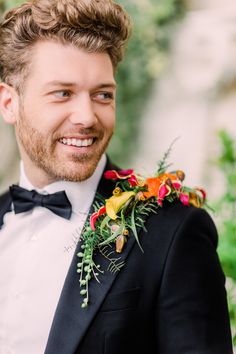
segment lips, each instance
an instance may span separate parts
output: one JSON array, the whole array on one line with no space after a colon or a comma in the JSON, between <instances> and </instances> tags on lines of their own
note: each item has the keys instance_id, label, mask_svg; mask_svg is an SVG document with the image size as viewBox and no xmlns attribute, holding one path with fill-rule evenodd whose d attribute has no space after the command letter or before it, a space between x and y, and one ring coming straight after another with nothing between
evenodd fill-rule
<instances>
[{"instance_id":1,"label":"lips","mask_svg":"<svg viewBox=\"0 0 236 354\"><path fill-rule=\"evenodd\" d=\"M92 138L85 139L71 138L62 138L58 140L60 141L59 142L63 144L68 146L81 147L88 147L92 145L94 141L94 139Z\"/></svg>"}]
</instances>

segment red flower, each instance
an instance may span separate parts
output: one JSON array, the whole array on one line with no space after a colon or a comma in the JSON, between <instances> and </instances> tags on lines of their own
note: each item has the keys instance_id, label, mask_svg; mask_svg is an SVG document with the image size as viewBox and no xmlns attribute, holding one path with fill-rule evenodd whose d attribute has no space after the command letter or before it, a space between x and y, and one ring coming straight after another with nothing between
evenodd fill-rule
<instances>
[{"instance_id":1,"label":"red flower","mask_svg":"<svg viewBox=\"0 0 236 354\"><path fill-rule=\"evenodd\" d=\"M105 213L106 213L106 207L104 206L102 207L98 210L99 211L93 213L90 218L90 225L93 231L95 231L96 227L95 228L95 224L98 218Z\"/></svg>"},{"instance_id":2,"label":"red flower","mask_svg":"<svg viewBox=\"0 0 236 354\"><path fill-rule=\"evenodd\" d=\"M177 182L172 182L172 185L175 190L180 190L182 186L181 183Z\"/></svg>"},{"instance_id":3,"label":"red flower","mask_svg":"<svg viewBox=\"0 0 236 354\"><path fill-rule=\"evenodd\" d=\"M189 206L189 195L184 193L180 193L180 194L179 198L182 203L186 206Z\"/></svg>"},{"instance_id":4,"label":"red flower","mask_svg":"<svg viewBox=\"0 0 236 354\"><path fill-rule=\"evenodd\" d=\"M118 171L114 170L109 170L104 173L104 177L107 179L115 180L120 179L126 179L131 177L133 173L133 170L131 169L127 169L129 170L122 170Z\"/></svg>"},{"instance_id":5,"label":"red flower","mask_svg":"<svg viewBox=\"0 0 236 354\"><path fill-rule=\"evenodd\" d=\"M198 188L200 187L196 188L196 191L200 192L201 196L203 200L204 201L205 201L207 196L206 191L202 188Z\"/></svg>"},{"instance_id":6,"label":"red flower","mask_svg":"<svg viewBox=\"0 0 236 354\"><path fill-rule=\"evenodd\" d=\"M131 187L135 187L139 185L139 184L138 180L136 176L132 174L128 180L129 183Z\"/></svg>"},{"instance_id":7,"label":"red flower","mask_svg":"<svg viewBox=\"0 0 236 354\"><path fill-rule=\"evenodd\" d=\"M158 194L157 202L161 207L162 205L162 203L165 197L169 195L171 193L171 189L168 185L164 184L162 184L159 189Z\"/></svg>"}]
</instances>

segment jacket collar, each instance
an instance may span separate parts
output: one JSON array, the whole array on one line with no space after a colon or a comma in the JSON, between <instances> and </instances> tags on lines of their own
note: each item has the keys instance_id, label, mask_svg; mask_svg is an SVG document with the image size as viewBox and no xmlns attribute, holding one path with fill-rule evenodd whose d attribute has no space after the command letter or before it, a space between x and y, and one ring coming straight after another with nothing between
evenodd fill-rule
<instances>
[{"instance_id":1,"label":"jacket collar","mask_svg":"<svg viewBox=\"0 0 236 354\"><path fill-rule=\"evenodd\" d=\"M83 298L80 294L79 274L76 272L78 260L77 253L81 251L81 244L79 243L76 250L70 267L63 288L56 311L49 336L45 354L50 354L54 353L61 354L73 354L79 346L91 322L95 316L114 281L117 275L107 271L100 275L100 284L94 279L89 283L90 302L89 306L83 310L81 306ZM106 198L110 197L115 186L113 181L101 178L98 188L97 193ZM125 261L134 244L134 237L131 237L125 248L124 252L121 255L121 260ZM96 256L95 262L100 265L103 270L107 269L107 260L98 253ZM104 170L118 169L108 161ZM92 206L90 212L93 212Z\"/></svg>"}]
</instances>

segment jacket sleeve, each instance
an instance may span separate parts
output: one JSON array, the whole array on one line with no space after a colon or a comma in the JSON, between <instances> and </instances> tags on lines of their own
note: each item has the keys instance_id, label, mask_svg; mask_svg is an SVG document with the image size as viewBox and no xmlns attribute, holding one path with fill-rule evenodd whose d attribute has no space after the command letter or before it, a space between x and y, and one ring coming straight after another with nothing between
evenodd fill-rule
<instances>
[{"instance_id":1,"label":"jacket sleeve","mask_svg":"<svg viewBox=\"0 0 236 354\"><path fill-rule=\"evenodd\" d=\"M193 208L180 224L175 234L169 250L162 279L158 301L156 305L156 331L158 354L233 354L232 349L230 329L226 296L225 285L225 278L220 265L216 251L217 243L217 235L215 227L210 217L204 210Z\"/></svg>"}]
</instances>

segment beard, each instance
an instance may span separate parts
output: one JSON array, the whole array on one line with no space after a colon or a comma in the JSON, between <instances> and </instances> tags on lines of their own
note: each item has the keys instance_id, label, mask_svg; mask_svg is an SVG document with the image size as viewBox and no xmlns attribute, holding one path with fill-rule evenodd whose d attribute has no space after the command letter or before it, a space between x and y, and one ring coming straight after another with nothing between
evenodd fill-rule
<instances>
[{"instance_id":1,"label":"beard","mask_svg":"<svg viewBox=\"0 0 236 354\"><path fill-rule=\"evenodd\" d=\"M92 176L102 156L106 149L113 134L113 130L108 132L100 128L81 128L76 130L66 131L67 136L69 135L78 134L81 136L91 135L97 137L93 143L93 149L87 153L82 153L78 151L78 153L60 153L57 150L60 138L64 136L63 133L56 133L52 135L48 133L44 134L32 126L32 125L25 115L23 107L21 107L18 122L16 126L16 133L19 145L21 151L21 155L25 155L29 158L32 165L42 170L49 178L51 181L62 180L76 182L85 180Z\"/></svg>"}]
</instances>

